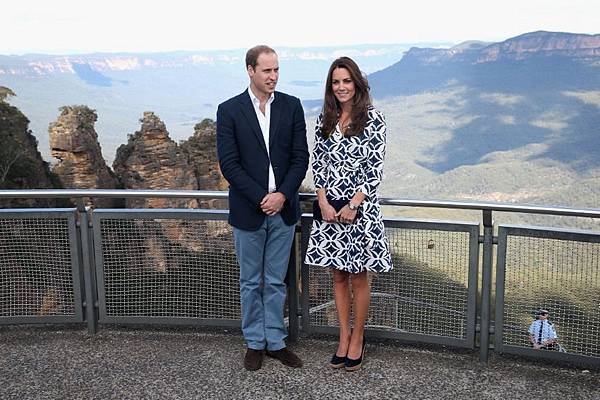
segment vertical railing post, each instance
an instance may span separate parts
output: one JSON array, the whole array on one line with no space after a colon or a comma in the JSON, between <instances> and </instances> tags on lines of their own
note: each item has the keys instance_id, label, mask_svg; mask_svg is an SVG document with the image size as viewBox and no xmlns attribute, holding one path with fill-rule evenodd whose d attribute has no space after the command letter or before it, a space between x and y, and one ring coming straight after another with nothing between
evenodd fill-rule
<instances>
[{"instance_id":1,"label":"vertical railing post","mask_svg":"<svg viewBox=\"0 0 600 400\"><path fill-rule=\"evenodd\" d=\"M491 210L483 210L483 225L484 229L483 242L482 288L481 307L480 342L480 362L487 362L489 350L490 341L489 337L490 333L490 313L492 278L493 241L493 222Z\"/></svg>"},{"instance_id":2,"label":"vertical railing post","mask_svg":"<svg viewBox=\"0 0 600 400\"><path fill-rule=\"evenodd\" d=\"M304 261L309 239L311 223L309 223L313 219L301 218L301 292L301 319L302 329L306 335L306 333L310 332L310 317L309 304L310 300L309 281L309 269L307 265L305 265Z\"/></svg>"},{"instance_id":3,"label":"vertical railing post","mask_svg":"<svg viewBox=\"0 0 600 400\"><path fill-rule=\"evenodd\" d=\"M90 245L90 226L88 214L82 198L77 199L77 208L80 224L80 230L82 257L83 264L84 280L85 306L85 315L89 334L94 334L97 332L98 318L96 305L95 278L93 271L93 249Z\"/></svg>"},{"instance_id":4,"label":"vertical railing post","mask_svg":"<svg viewBox=\"0 0 600 400\"><path fill-rule=\"evenodd\" d=\"M288 268L288 286L289 290L288 295L288 310L289 326L288 333L290 342L295 342L298 338L299 325L298 320L298 291L297 268L297 236L295 232L290 253Z\"/></svg>"}]
</instances>

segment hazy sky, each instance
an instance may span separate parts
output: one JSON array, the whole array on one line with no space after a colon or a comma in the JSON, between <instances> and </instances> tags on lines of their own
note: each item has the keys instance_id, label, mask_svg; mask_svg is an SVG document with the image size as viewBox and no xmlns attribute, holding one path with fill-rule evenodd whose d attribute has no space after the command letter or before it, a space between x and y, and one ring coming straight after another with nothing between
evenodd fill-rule
<instances>
[{"instance_id":1,"label":"hazy sky","mask_svg":"<svg viewBox=\"0 0 600 400\"><path fill-rule=\"evenodd\" d=\"M101 1L71 0L6 0L0 7L0 54L47 53L192 50L246 48L261 43L277 46L318 46L373 43L458 42L469 40L499 41L523 33L538 30L560 31L580 33L600 33L600 0L462 0L444 1L421 0L406 2L395 0L352 0L338 1L316 0L280 1L176 0L105 0Z\"/></svg>"}]
</instances>

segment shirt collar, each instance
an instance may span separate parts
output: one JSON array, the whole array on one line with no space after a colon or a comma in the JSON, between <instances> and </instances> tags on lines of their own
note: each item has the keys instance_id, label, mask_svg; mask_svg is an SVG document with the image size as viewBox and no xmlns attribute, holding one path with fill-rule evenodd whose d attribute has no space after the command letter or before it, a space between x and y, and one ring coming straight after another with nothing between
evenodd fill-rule
<instances>
[{"instance_id":1,"label":"shirt collar","mask_svg":"<svg viewBox=\"0 0 600 400\"><path fill-rule=\"evenodd\" d=\"M260 100L255 95L249 85L248 90L248 92L252 102L253 102L254 105L258 107L260 104ZM267 103L265 104L270 105L274 100L274 93L271 93L271 95L267 101Z\"/></svg>"}]
</instances>

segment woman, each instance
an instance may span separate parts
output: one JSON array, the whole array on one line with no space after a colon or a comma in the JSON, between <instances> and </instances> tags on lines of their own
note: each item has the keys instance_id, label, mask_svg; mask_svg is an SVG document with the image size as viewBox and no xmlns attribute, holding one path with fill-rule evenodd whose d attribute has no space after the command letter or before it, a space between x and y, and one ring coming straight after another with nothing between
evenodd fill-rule
<instances>
[{"instance_id":1,"label":"woman","mask_svg":"<svg viewBox=\"0 0 600 400\"><path fill-rule=\"evenodd\" d=\"M338 347L331 360L330 367L354 371L361 368L365 348L364 330L370 299L370 289L367 272L385 272L393 269L381 212L376 193L382 177L386 127L383 115L372 107L368 84L354 61L347 57L341 57L333 62L328 72L323 109L317 120L312 166L314 180L318 200L315 205L314 220L307 250L305 262L310 265L329 267L333 272L334 295L340 330ZM351 309L354 313L354 323L351 329Z\"/></svg>"}]
</instances>

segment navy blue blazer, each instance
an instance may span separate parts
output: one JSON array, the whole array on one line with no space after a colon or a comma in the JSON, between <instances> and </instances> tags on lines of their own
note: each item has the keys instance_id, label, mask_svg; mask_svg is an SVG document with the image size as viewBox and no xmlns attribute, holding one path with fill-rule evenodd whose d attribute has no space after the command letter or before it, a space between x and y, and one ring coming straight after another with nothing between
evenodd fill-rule
<instances>
[{"instance_id":1,"label":"navy blue blazer","mask_svg":"<svg viewBox=\"0 0 600 400\"><path fill-rule=\"evenodd\" d=\"M270 154L277 190L285 195L286 201L281 212L282 218L287 225L295 224L301 215L298 193L299 187L305 176L308 166L309 156L306 137L306 128L303 110L300 101L295 97L276 91L270 112L269 153L268 155L262 132L250 97L247 91L220 104L217 111L217 147L219 162L222 174L229 183L229 223L236 228L253 231L260 228L266 215L260 208L260 203L268 191L268 167Z\"/></svg>"}]
</instances>

